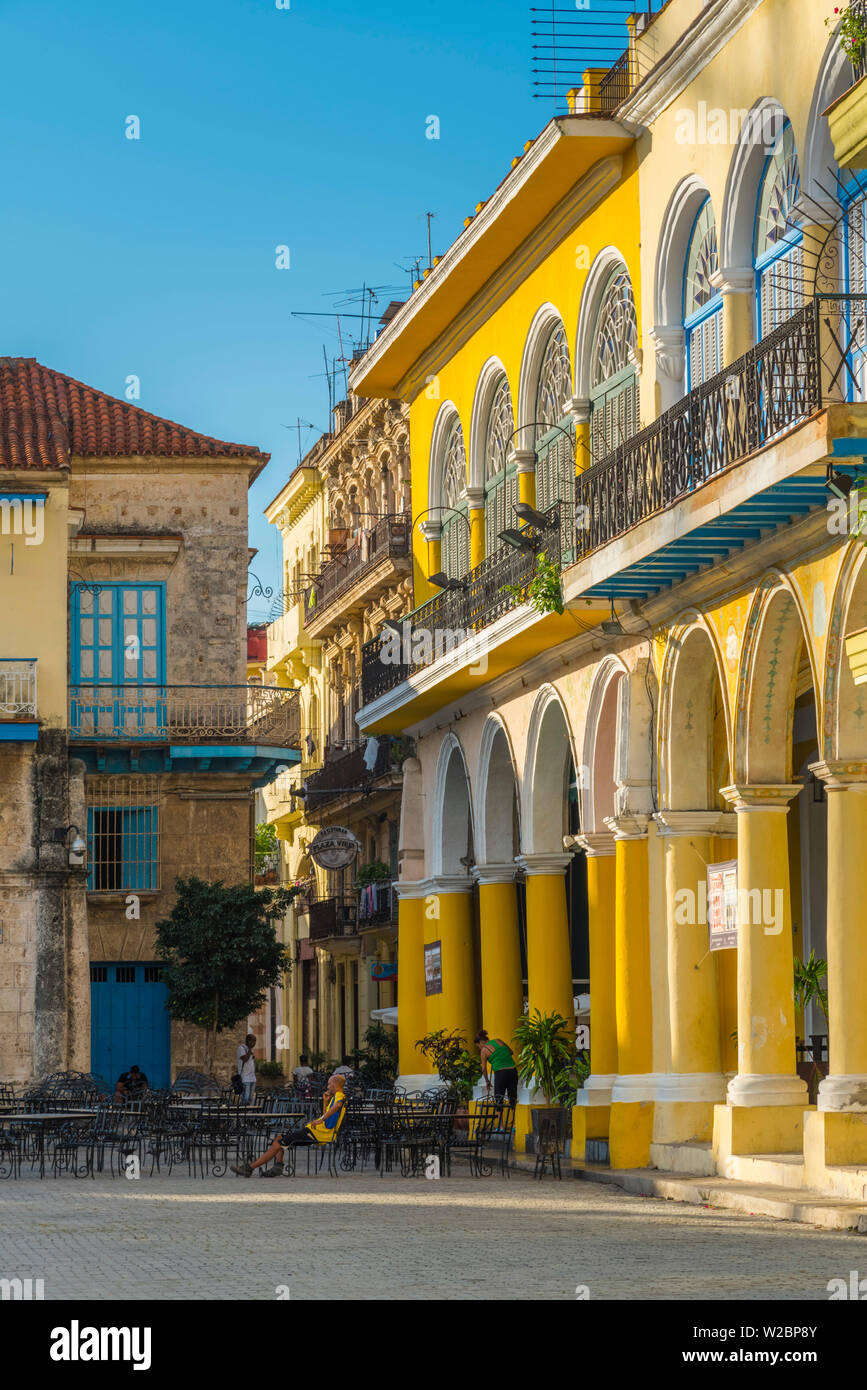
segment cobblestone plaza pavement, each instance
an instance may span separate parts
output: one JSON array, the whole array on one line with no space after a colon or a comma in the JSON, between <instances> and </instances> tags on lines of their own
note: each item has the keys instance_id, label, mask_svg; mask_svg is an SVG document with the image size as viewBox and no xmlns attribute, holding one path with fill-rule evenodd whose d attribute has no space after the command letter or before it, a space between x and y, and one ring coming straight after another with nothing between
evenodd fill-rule
<instances>
[{"instance_id":1,"label":"cobblestone plaza pavement","mask_svg":"<svg viewBox=\"0 0 867 1390\"><path fill-rule=\"evenodd\" d=\"M526 1175L480 1181L460 1177L439 1181L378 1176L374 1173L268 1182L183 1176L8 1181L0 1186L0 1277L44 1279L44 1299L151 1300L388 1300L575 1300L577 1286L586 1286L590 1300L828 1300L827 1281L867 1263L861 1236L813 1230L805 1226L624 1194L607 1186L567 1179L539 1184Z\"/></svg>"}]
</instances>

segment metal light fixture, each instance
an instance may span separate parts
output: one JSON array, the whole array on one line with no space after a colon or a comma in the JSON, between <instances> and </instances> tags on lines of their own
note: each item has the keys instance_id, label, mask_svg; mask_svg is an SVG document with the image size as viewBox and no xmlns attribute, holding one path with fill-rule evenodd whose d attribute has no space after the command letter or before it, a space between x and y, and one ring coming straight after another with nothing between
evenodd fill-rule
<instances>
[{"instance_id":1,"label":"metal light fixture","mask_svg":"<svg viewBox=\"0 0 867 1390\"><path fill-rule=\"evenodd\" d=\"M528 503L524 502L515 502L512 507L521 521L532 525L538 529L556 529L557 521L549 515L544 514Z\"/></svg>"},{"instance_id":2,"label":"metal light fixture","mask_svg":"<svg viewBox=\"0 0 867 1390\"><path fill-rule=\"evenodd\" d=\"M520 530L516 528L507 528L499 533L498 539L516 549L527 552L535 550L535 545L533 539L527 535L525 530Z\"/></svg>"},{"instance_id":3,"label":"metal light fixture","mask_svg":"<svg viewBox=\"0 0 867 1390\"><path fill-rule=\"evenodd\" d=\"M452 590L465 591L467 587L466 581L458 579L450 578L444 571L439 571L429 576L429 582L441 589L446 590Z\"/></svg>"},{"instance_id":4,"label":"metal light fixture","mask_svg":"<svg viewBox=\"0 0 867 1390\"><path fill-rule=\"evenodd\" d=\"M381 627L381 631L387 631L395 635L401 639L403 635L403 628L401 624L394 619L387 618L383 620Z\"/></svg>"},{"instance_id":5,"label":"metal light fixture","mask_svg":"<svg viewBox=\"0 0 867 1390\"><path fill-rule=\"evenodd\" d=\"M601 626L603 633L608 636L620 636L625 635L625 630L615 614L614 607L614 600L612 595L611 602L611 611L610 618L602 621Z\"/></svg>"},{"instance_id":6,"label":"metal light fixture","mask_svg":"<svg viewBox=\"0 0 867 1390\"><path fill-rule=\"evenodd\" d=\"M826 479L826 488L840 499L846 500L851 492L854 480L849 474L838 472L829 467Z\"/></svg>"},{"instance_id":7,"label":"metal light fixture","mask_svg":"<svg viewBox=\"0 0 867 1390\"><path fill-rule=\"evenodd\" d=\"M86 842L78 826L73 824L65 827L55 827L54 836L56 842L65 844L68 836L71 831L75 832L72 842L68 847L68 863L70 868L84 868L87 848Z\"/></svg>"}]
</instances>

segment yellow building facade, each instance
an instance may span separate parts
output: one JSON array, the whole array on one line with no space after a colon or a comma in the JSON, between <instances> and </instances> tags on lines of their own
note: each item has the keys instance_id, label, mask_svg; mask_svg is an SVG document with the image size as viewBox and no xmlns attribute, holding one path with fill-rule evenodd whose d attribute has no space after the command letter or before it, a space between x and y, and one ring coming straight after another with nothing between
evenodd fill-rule
<instances>
[{"instance_id":1,"label":"yellow building facade","mask_svg":"<svg viewBox=\"0 0 867 1390\"><path fill-rule=\"evenodd\" d=\"M547 124L356 367L351 383L358 393L399 398L411 406L415 608L398 633L385 629L365 646L360 730L411 734L418 756L406 765L400 849L399 1026L402 1077L415 1085L426 1078L415 1040L436 1026L510 1036L523 1008L583 1017L589 994L591 1073L573 1111L573 1155L609 1158L612 1166L726 1174L859 1195L867 1162L867 1013L855 998L864 947L856 864L864 846L867 746L857 655L867 620L867 582L857 500L867 429L864 370L864 186L836 168L828 115L855 75L818 10L792 26L784 0L715 4L671 0L633 42L633 89L595 110L576 92L574 112ZM818 998L795 997L795 965L812 954L827 963L828 1023ZM526 1092L518 1119L518 1147L529 1128Z\"/></svg>"}]
</instances>

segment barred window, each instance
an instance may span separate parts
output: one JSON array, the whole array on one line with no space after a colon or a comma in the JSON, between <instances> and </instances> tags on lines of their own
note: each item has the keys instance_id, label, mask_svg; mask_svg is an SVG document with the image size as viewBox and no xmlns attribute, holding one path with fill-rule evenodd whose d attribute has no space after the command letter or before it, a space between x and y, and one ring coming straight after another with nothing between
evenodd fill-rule
<instances>
[{"instance_id":1,"label":"barred window","mask_svg":"<svg viewBox=\"0 0 867 1390\"><path fill-rule=\"evenodd\" d=\"M88 778L86 782L88 860L87 890L95 893L108 892L151 891L159 889L159 778L140 774Z\"/></svg>"},{"instance_id":2,"label":"barred window","mask_svg":"<svg viewBox=\"0 0 867 1390\"><path fill-rule=\"evenodd\" d=\"M444 572L451 578L461 578L469 568L468 523L454 514L455 510L464 513L463 496L467 480L466 454L463 433L460 423L456 421L446 443L443 471L442 500L443 510L441 514L442 523L441 538L441 561Z\"/></svg>"},{"instance_id":3,"label":"barred window","mask_svg":"<svg viewBox=\"0 0 867 1390\"><path fill-rule=\"evenodd\" d=\"M797 154L791 125L787 121L768 159L760 184L755 225L755 262L757 274L758 310L761 338L784 323L804 303L805 271L802 233L795 219L794 209L800 197L801 183Z\"/></svg>"},{"instance_id":4,"label":"barred window","mask_svg":"<svg viewBox=\"0 0 867 1390\"><path fill-rule=\"evenodd\" d=\"M537 438L541 437L549 428L560 423L568 410L572 393L571 364L565 330L561 323L552 333L545 348L539 378L536 409Z\"/></svg>"},{"instance_id":5,"label":"barred window","mask_svg":"<svg viewBox=\"0 0 867 1390\"><path fill-rule=\"evenodd\" d=\"M636 371L637 325L634 299L628 272L622 268L612 274L605 288L597 317L591 366L591 447L595 463L633 435L638 427L638 385Z\"/></svg>"},{"instance_id":6,"label":"barred window","mask_svg":"<svg viewBox=\"0 0 867 1390\"><path fill-rule=\"evenodd\" d=\"M518 500L518 487L516 465L508 463L514 444L514 419L511 395L507 379L504 374L495 389L488 418L485 451L485 489L486 554L491 555L503 545L499 540L499 533L514 522L512 504Z\"/></svg>"}]
</instances>

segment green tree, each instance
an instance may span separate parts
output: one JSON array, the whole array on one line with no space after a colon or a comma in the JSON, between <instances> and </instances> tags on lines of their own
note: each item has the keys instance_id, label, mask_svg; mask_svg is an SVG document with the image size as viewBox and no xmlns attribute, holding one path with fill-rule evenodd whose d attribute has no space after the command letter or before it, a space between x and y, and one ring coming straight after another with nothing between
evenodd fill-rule
<instances>
[{"instance_id":1,"label":"green tree","mask_svg":"<svg viewBox=\"0 0 867 1390\"><path fill-rule=\"evenodd\" d=\"M194 878L176 880L177 898L168 917L156 923L156 952L163 964L163 977L168 987L168 1010L173 1019L194 1024L206 1030L205 1072L212 1075L217 1034L238 1025L262 1004L267 989L276 984L290 968L290 956L278 939L274 923L282 917L295 896L297 889L257 889L247 883L227 886L220 882L208 882Z\"/></svg>"}]
</instances>

